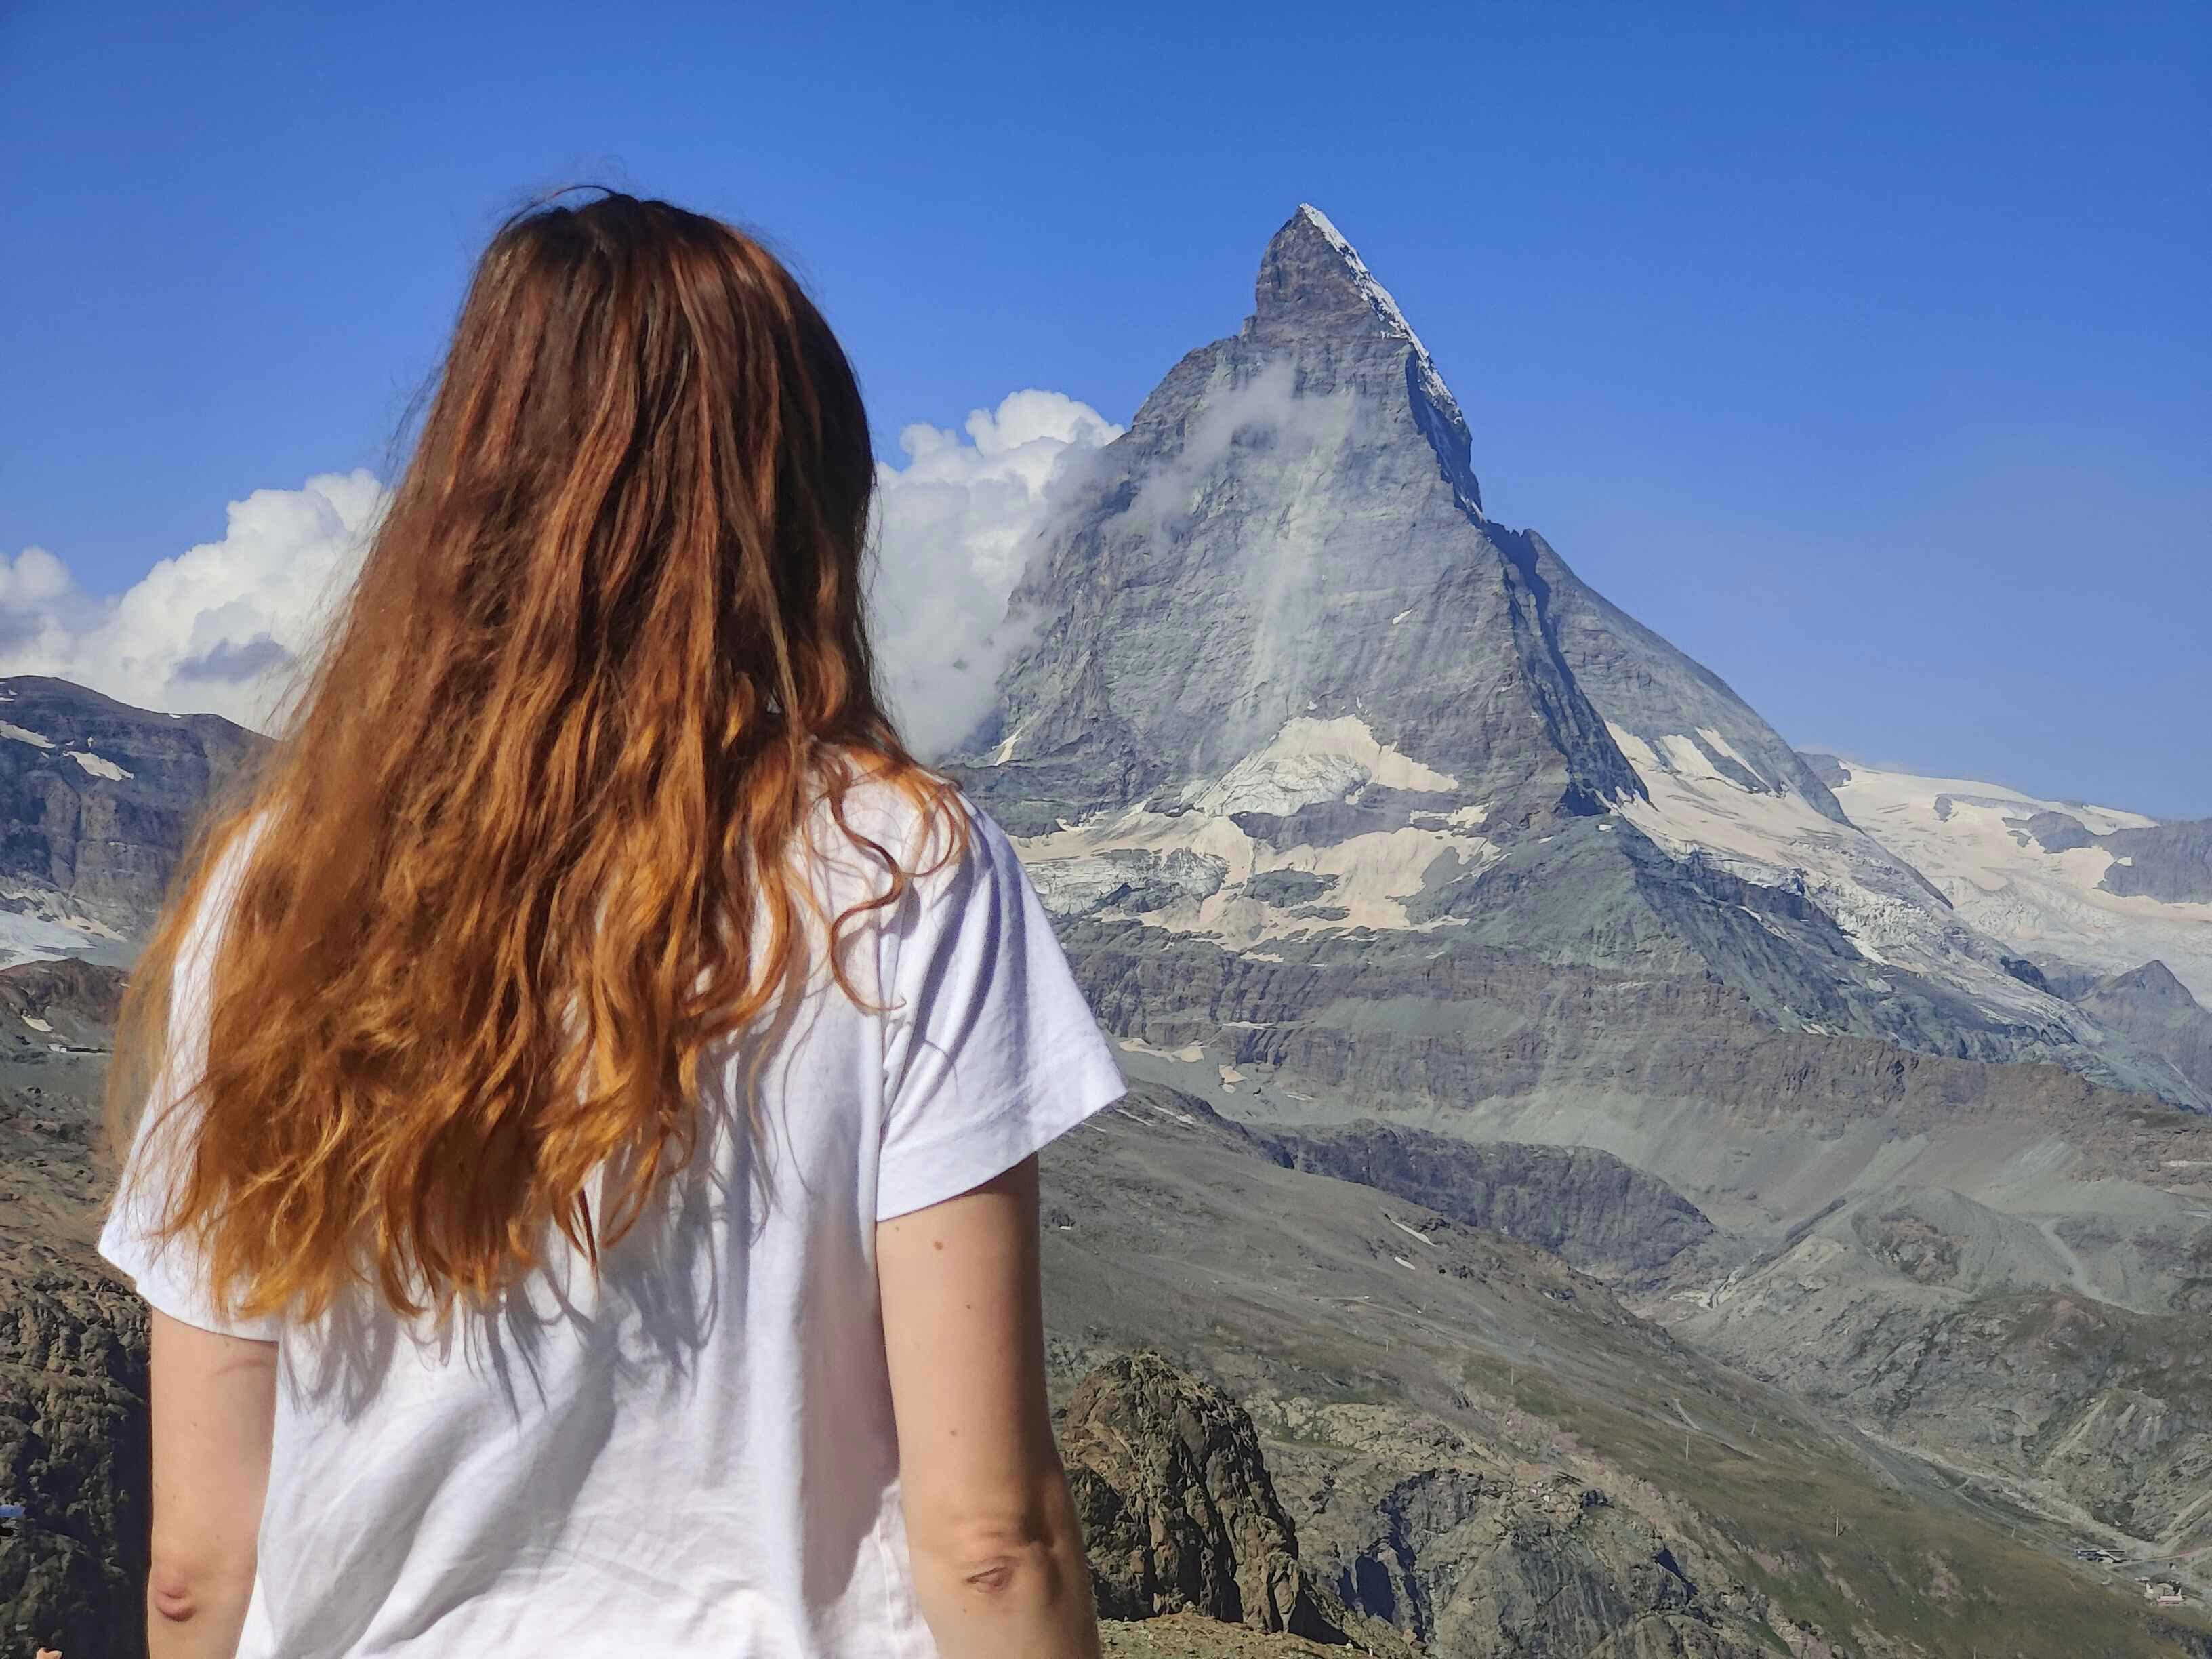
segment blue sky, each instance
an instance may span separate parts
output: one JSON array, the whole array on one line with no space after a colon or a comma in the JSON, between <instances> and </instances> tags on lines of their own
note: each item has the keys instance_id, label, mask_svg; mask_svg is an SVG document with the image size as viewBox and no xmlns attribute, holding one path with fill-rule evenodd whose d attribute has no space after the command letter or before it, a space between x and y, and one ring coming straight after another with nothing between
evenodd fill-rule
<instances>
[{"instance_id":1,"label":"blue sky","mask_svg":"<svg viewBox=\"0 0 2212 1659\"><path fill-rule=\"evenodd\" d=\"M2212 468L2209 404L2212 33L2200 6L1332 5L821 9L804 21L749 5L63 6L0 5L0 152L10 156L9 257L0 262L0 555L46 547L90 596L127 589L159 561L224 535L226 502L386 459L404 403L433 365L471 256L502 212L536 188L584 179L624 184L765 228L807 273L859 364L887 454L907 422L949 426L1024 386L1060 391L1121 422L1178 355L1239 323L1263 242L1302 198L1324 207L1403 303L1467 410L1491 512L1540 530L1601 591L1711 665L1799 744L2172 814L2212 814Z\"/></svg>"}]
</instances>

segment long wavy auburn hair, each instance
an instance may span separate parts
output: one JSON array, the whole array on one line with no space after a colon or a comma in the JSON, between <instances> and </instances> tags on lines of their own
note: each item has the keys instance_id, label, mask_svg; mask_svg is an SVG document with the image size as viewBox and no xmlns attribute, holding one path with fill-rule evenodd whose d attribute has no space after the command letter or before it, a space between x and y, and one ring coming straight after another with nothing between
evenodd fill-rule
<instances>
[{"instance_id":1,"label":"long wavy auburn hair","mask_svg":"<svg viewBox=\"0 0 2212 1659\"><path fill-rule=\"evenodd\" d=\"M860 914L896 902L917 872L845 818L846 792L863 779L889 782L949 836L921 837L957 857L966 829L950 784L905 750L876 691L861 590L875 474L864 406L845 354L793 276L753 238L666 204L608 193L583 205L540 204L506 223L482 257L413 452L326 644L264 766L202 836L128 989L110 1108L119 1135L156 1094L181 1122L161 1236L194 1243L222 1310L314 1319L356 1285L408 1316L487 1304L543 1260L557 1233L591 1260L637 1223L700 1140L702 1058L760 1024L822 961L855 1000L839 943ZM243 861L214 975L207 1066L185 1089L161 1089L174 969L196 915L233 855ZM824 802L844 835L887 873L875 898L829 918L791 849Z\"/></svg>"}]
</instances>

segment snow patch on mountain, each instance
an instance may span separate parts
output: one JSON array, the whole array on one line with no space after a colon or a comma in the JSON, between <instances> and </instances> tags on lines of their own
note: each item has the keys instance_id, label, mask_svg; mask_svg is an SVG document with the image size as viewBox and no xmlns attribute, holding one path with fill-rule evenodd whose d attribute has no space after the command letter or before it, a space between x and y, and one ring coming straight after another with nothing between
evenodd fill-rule
<instances>
[{"instance_id":1,"label":"snow patch on mountain","mask_svg":"<svg viewBox=\"0 0 2212 1659\"><path fill-rule=\"evenodd\" d=\"M1863 831L1826 817L1792 789L1774 793L1747 787L1721 771L1692 734L1668 734L1650 744L1616 724L1610 733L1646 782L1650 799L1622 803L1619 814L1677 857L1699 853L1731 874L1766 885L1802 891L1831 916L1870 962L1928 975L1964 991L1986 1007L2033 1025L2064 1029L2078 1041L2096 1042L2095 1026L2062 1000L2025 982L2005 968L2006 951L1948 907L1911 863ZM1726 749L1709 730L1694 737Z\"/></svg>"},{"instance_id":2,"label":"snow patch on mountain","mask_svg":"<svg viewBox=\"0 0 2212 1659\"><path fill-rule=\"evenodd\" d=\"M72 750L64 751L68 758L73 760L88 775L112 781L118 781L131 779L134 775L117 763L90 751Z\"/></svg>"},{"instance_id":3,"label":"snow patch on mountain","mask_svg":"<svg viewBox=\"0 0 2212 1659\"><path fill-rule=\"evenodd\" d=\"M2090 836L2154 827L2157 820L2119 808L2046 799L1987 781L1922 775L1844 763L1843 781L1830 785L1856 824L1923 872L1949 899L1962 919L2024 953L2054 958L2108 974L2160 959L2199 1000L2212 1000L2212 903L2172 902L2106 890L2100 885L2117 860L2110 851L2093 845L2047 848L2026 826L2044 813L2072 818Z\"/></svg>"},{"instance_id":4,"label":"snow patch on mountain","mask_svg":"<svg viewBox=\"0 0 2212 1659\"><path fill-rule=\"evenodd\" d=\"M1017 848L1047 910L1063 916L1105 913L1134 915L1171 931L1207 935L1234 949L1297 933L1358 929L1403 930L1413 927L1406 904L1423 891L1425 877L1439 859L1449 854L1460 871L1494 863L1498 851L1480 837L1454 830L1412 825L1357 835L1333 844L1273 847L1251 836L1228 817L1193 811L1164 813L1137 807L1112 820L1015 840ZM1277 902L1246 891L1255 877L1285 872L1328 878L1322 902ZM1219 862L1220 883L1208 893L1173 890L1178 855ZM1146 855L1141 867L1121 862L1130 853ZM1446 920L1419 924L1423 928L1456 925Z\"/></svg>"},{"instance_id":5,"label":"snow patch on mountain","mask_svg":"<svg viewBox=\"0 0 2212 1659\"><path fill-rule=\"evenodd\" d=\"M0 969L27 963L82 955L116 938L112 931L80 918L71 919L75 924L0 909Z\"/></svg>"},{"instance_id":6,"label":"snow patch on mountain","mask_svg":"<svg viewBox=\"0 0 2212 1659\"><path fill-rule=\"evenodd\" d=\"M1206 933L1236 946L1313 928L1412 928L1407 908L1441 858L1456 873L1488 866L1498 851L1477 832L1486 813L1480 803L1419 812L1417 823L1348 836L1328 844L1273 845L1247 831L1235 816L1249 812L1284 820L1304 806L1349 799L1370 786L1411 792L1454 792L1458 781L1381 742L1358 716L1292 719L1269 743L1235 764L1218 781L1192 782L1169 811L1142 805L1016 842L1047 909L1062 916L1109 912L1138 915L1171 930Z\"/></svg>"},{"instance_id":7,"label":"snow patch on mountain","mask_svg":"<svg viewBox=\"0 0 2212 1659\"><path fill-rule=\"evenodd\" d=\"M1223 816L1249 811L1286 816L1305 805L1346 799L1370 782L1404 790L1448 792L1458 789L1458 781L1382 743L1357 715L1326 720L1299 716L1287 722L1267 745L1237 763L1217 783L1185 786L1184 800L1199 811Z\"/></svg>"}]
</instances>

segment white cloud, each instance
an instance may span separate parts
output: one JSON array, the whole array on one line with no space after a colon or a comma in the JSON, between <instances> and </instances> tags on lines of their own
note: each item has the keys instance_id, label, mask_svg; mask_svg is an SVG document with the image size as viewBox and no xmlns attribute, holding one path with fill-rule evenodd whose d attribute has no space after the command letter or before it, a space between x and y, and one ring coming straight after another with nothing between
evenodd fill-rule
<instances>
[{"instance_id":1,"label":"white cloud","mask_svg":"<svg viewBox=\"0 0 2212 1659\"><path fill-rule=\"evenodd\" d=\"M1007 599L1034 553L1059 483L1079 461L1121 431L1089 406L1060 393L1030 389L1010 394L993 410L975 410L963 424L967 438L924 424L910 425L898 434L907 466L879 465L878 555L871 592L872 620L887 694L909 743L925 757L942 753L970 730L988 709L997 674L1027 633L1006 622Z\"/></svg>"},{"instance_id":2,"label":"white cloud","mask_svg":"<svg viewBox=\"0 0 2212 1659\"><path fill-rule=\"evenodd\" d=\"M1303 462L1318 450L1336 450L1349 440L1361 415L1360 400L1349 385L1328 393L1299 393L1296 385L1295 366L1286 360L1270 362L1243 386L1213 392L1202 404L1177 453L1151 473L1120 517L1117 530L1125 536L1149 537L1184 520L1198 508L1197 492L1234 446L1243 444L1267 446L1283 466Z\"/></svg>"},{"instance_id":3,"label":"white cloud","mask_svg":"<svg viewBox=\"0 0 2212 1659\"><path fill-rule=\"evenodd\" d=\"M228 506L226 537L161 562L125 593L103 599L82 592L61 562L41 548L27 548L11 561L0 554L0 674L43 674L68 678L138 706L172 712L214 712L265 730L298 656L313 648L331 600L352 580L362 541L383 501L383 491L373 474L359 471L312 477L299 490L263 489Z\"/></svg>"},{"instance_id":4,"label":"white cloud","mask_svg":"<svg viewBox=\"0 0 2212 1659\"><path fill-rule=\"evenodd\" d=\"M369 471L313 477L299 489L262 489L229 506L226 536L160 562L123 594L100 598L80 590L63 561L40 546L0 556L0 674L43 674L68 678L141 707L171 712L212 712L267 730L301 657L315 648L331 606L350 584L386 494ZM919 423L899 434L907 465L880 465L877 558L870 602L883 678L909 741L923 755L940 753L987 712L996 673L1022 635L1004 625L1007 599L1033 550L1057 479L1121 430L1087 405L1056 392L1024 390L968 416L963 435Z\"/></svg>"}]
</instances>

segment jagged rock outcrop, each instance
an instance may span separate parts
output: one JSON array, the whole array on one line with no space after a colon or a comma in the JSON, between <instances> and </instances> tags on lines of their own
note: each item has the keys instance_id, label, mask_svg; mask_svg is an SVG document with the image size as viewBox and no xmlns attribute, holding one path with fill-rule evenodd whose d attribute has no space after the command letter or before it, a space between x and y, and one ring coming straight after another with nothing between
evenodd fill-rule
<instances>
[{"instance_id":1,"label":"jagged rock outcrop","mask_svg":"<svg viewBox=\"0 0 2212 1659\"><path fill-rule=\"evenodd\" d=\"M47 1270L26 1279L0 1273L0 1503L21 1504L27 1513L0 1546L0 1631L65 1653L117 1659L141 1650L149 1479L146 1422L147 1315L130 1290L95 1273Z\"/></svg>"},{"instance_id":2,"label":"jagged rock outcrop","mask_svg":"<svg viewBox=\"0 0 2212 1659\"><path fill-rule=\"evenodd\" d=\"M0 1632L71 1655L123 1659L141 1650L148 1511L147 1317L143 1304L99 1263L91 1245L105 1180L94 1159L106 1062L123 980L119 970L73 960L0 968L0 1503L22 1504L27 1516L0 1545Z\"/></svg>"},{"instance_id":3,"label":"jagged rock outcrop","mask_svg":"<svg viewBox=\"0 0 2212 1659\"><path fill-rule=\"evenodd\" d=\"M1364 1537L1346 1537L1335 1586L1352 1604L1422 1632L1434 1652L1479 1659L1545 1656L1545 1659L1651 1659L1694 1654L1705 1659L1761 1659L1773 1651L1768 1599L1733 1583L1702 1583L1656 1528L1614 1505L1603 1491L1566 1475L1521 1483L1461 1468L1436 1468L1400 1480L1372 1501L1380 1525Z\"/></svg>"},{"instance_id":4,"label":"jagged rock outcrop","mask_svg":"<svg viewBox=\"0 0 2212 1659\"><path fill-rule=\"evenodd\" d=\"M2105 889L2121 896L2140 896L2172 903L2212 902L2212 819L2197 819L2116 830L2099 838L2099 843L2116 856L2101 880Z\"/></svg>"},{"instance_id":5,"label":"jagged rock outcrop","mask_svg":"<svg viewBox=\"0 0 2212 1659\"><path fill-rule=\"evenodd\" d=\"M1058 1437L1092 1565L1098 1609L1107 1619L1139 1619L1189 1609L1221 1621L1334 1643L1346 1639L1340 1626L1328 1617L1298 1559L1295 1532L1275 1495L1250 1418L1231 1399L1151 1353L1139 1353L1101 1365L1078 1385L1063 1413Z\"/></svg>"}]
</instances>

